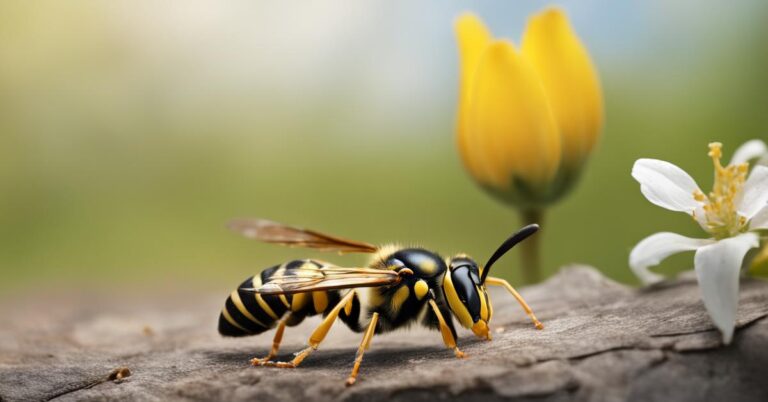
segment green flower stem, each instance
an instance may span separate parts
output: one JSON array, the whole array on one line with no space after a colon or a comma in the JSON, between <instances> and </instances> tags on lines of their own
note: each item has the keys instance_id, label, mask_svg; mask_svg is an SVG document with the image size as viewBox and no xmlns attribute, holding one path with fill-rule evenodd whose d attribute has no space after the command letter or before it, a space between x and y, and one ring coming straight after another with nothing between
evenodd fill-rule
<instances>
[{"instance_id":1,"label":"green flower stem","mask_svg":"<svg viewBox=\"0 0 768 402\"><path fill-rule=\"evenodd\" d=\"M541 278L540 238L542 234L535 234L524 241L520 244L523 282L527 284L537 283ZM521 218L524 226L535 223L541 225L543 220L544 214L543 209L527 209L521 211Z\"/></svg>"}]
</instances>

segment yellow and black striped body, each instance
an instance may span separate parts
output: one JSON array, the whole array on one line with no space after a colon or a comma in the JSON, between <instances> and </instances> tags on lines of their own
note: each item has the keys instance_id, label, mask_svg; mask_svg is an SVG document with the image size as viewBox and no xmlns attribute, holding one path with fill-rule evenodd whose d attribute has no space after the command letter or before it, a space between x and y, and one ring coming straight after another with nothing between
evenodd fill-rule
<instances>
[{"instance_id":1,"label":"yellow and black striped body","mask_svg":"<svg viewBox=\"0 0 768 402\"><path fill-rule=\"evenodd\" d=\"M237 337L260 334L276 326L277 322L285 316L287 326L296 326L307 317L319 314L325 314L339 302L341 297L339 290L319 291L306 293L271 295L265 295L243 290L257 288L267 281L275 274L290 275L295 271L311 269L322 270L327 264L314 260L296 260L268 268L256 275L245 280L227 299L220 315L218 330L221 335ZM355 331L362 331L359 325L360 319L360 304L359 299L355 298L349 311L343 310L340 314L339 318Z\"/></svg>"},{"instance_id":2,"label":"yellow and black striped body","mask_svg":"<svg viewBox=\"0 0 768 402\"><path fill-rule=\"evenodd\" d=\"M452 314L443 292L442 284L447 270L446 265L442 257L431 251L419 248L405 248L403 249L393 249L390 253L385 252L380 258L375 258L370 267L385 269L398 269L404 267L414 271L413 275L404 276L401 283L393 286L372 288L368 290L368 295L366 309L369 315L373 313L379 313L378 323L376 333L387 332L414 324L420 324L439 331L439 320L428 304L429 299L434 300L452 333L456 338L456 332L451 318Z\"/></svg>"},{"instance_id":3,"label":"yellow and black striped body","mask_svg":"<svg viewBox=\"0 0 768 402\"><path fill-rule=\"evenodd\" d=\"M372 257L367 266L336 266L312 259L295 260L268 268L244 281L227 299L220 315L218 329L221 335L236 337L260 334L276 326L270 351L266 356L250 359L251 365L284 368L296 368L319 347L335 323L339 319L355 332L364 332L346 385L355 384L365 351L369 348L375 334L392 331L415 324L438 330L446 347L452 350L458 359L467 356L459 348L453 319L482 339L491 340L490 322L493 310L485 284L503 286L516 298L538 329L544 328L520 294L504 279L487 276L491 266L517 244L537 231L539 227L535 224L528 225L512 235L499 246L482 269L475 260L462 253L446 259L434 252L422 248L391 245L378 246L263 219L237 219L230 223L230 228L250 239L294 247L305 247L321 251L369 253ZM323 315L309 337L305 348L295 353L291 361L276 361L286 326L298 326L307 316Z\"/></svg>"},{"instance_id":4,"label":"yellow and black striped body","mask_svg":"<svg viewBox=\"0 0 768 402\"><path fill-rule=\"evenodd\" d=\"M435 253L419 248L400 249L391 248L374 257L369 268L389 270L408 268L413 271L413 275L404 276L401 282L395 285L376 287L358 290L363 297L354 296L351 309L342 309L338 317L353 331L360 332L366 327L373 312L380 315L375 329L376 333L387 332L417 323L439 331L439 320L427 303L433 298L455 338L456 332L451 318L452 313L443 289L443 284L447 268L443 259ZM285 315L287 326L298 325L306 317L321 314L326 315L341 299L342 294L348 290L334 290L278 295L253 293L252 289L258 288L274 275L286 276L309 269L322 271L328 264L315 260L297 260L271 267L244 281L227 299L219 319L219 333L226 336L245 336L259 334L273 328Z\"/></svg>"}]
</instances>

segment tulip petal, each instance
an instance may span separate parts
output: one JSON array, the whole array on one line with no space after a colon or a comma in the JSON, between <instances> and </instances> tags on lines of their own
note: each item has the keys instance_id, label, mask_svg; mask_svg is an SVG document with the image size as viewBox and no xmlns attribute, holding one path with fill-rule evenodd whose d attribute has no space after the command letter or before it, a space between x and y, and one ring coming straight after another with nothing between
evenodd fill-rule
<instances>
[{"instance_id":1,"label":"tulip petal","mask_svg":"<svg viewBox=\"0 0 768 402\"><path fill-rule=\"evenodd\" d=\"M752 218L768 204L768 167L760 165L755 166L744 184L743 191L738 205L738 212L748 220Z\"/></svg>"},{"instance_id":2,"label":"tulip petal","mask_svg":"<svg viewBox=\"0 0 768 402\"><path fill-rule=\"evenodd\" d=\"M534 188L538 185L547 185L557 171L560 160L560 137L542 87L530 64L517 53L510 42L494 40L481 57L472 88L470 111L467 116L467 133L470 138L472 147L477 147L477 153L482 155L481 166L497 188L509 188L513 178L523 181Z\"/></svg>"},{"instance_id":3,"label":"tulip petal","mask_svg":"<svg viewBox=\"0 0 768 402\"><path fill-rule=\"evenodd\" d=\"M768 155L768 148L763 141L755 139L748 141L740 146L735 152L730 162L730 165L741 164L764 155Z\"/></svg>"},{"instance_id":4,"label":"tulip petal","mask_svg":"<svg viewBox=\"0 0 768 402\"><path fill-rule=\"evenodd\" d=\"M668 162L654 159L640 159L635 162L632 171L632 175L641 185L641 192L648 200L654 204L670 210L691 213L701 204L693 198L693 192L700 191L693 178L680 168Z\"/></svg>"},{"instance_id":5,"label":"tulip petal","mask_svg":"<svg viewBox=\"0 0 768 402\"><path fill-rule=\"evenodd\" d=\"M749 249L757 247L759 243L758 236L753 233L746 233L738 236L721 240L713 244L700 248L695 255L695 269L703 302L715 326L721 331L725 345L730 343L734 330L737 312L739 285L739 275L743 259Z\"/></svg>"},{"instance_id":6,"label":"tulip petal","mask_svg":"<svg viewBox=\"0 0 768 402\"><path fill-rule=\"evenodd\" d=\"M491 42L492 38L491 34L481 20L473 14L469 13L465 13L456 19L455 28L459 49L461 66L462 81L462 85L471 81L464 78L474 75L483 52ZM463 89L462 92L467 92Z\"/></svg>"},{"instance_id":7,"label":"tulip petal","mask_svg":"<svg viewBox=\"0 0 768 402\"><path fill-rule=\"evenodd\" d=\"M666 258L674 254L687 251L692 251L707 245L712 244L715 240L707 239L695 239L686 237L678 234L666 232L657 233L645 238L636 245L630 253L629 264L636 276L645 284L650 284L660 282L664 277L656 273L651 272L648 268L657 265Z\"/></svg>"},{"instance_id":8,"label":"tulip petal","mask_svg":"<svg viewBox=\"0 0 768 402\"><path fill-rule=\"evenodd\" d=\"M482 183L489 184L478 165L478 161L483 155L471 155L471 145L466 129L466 116L469 110L471 87L479 62L481 54L491 42L492 36L481 20L476 16L470 13L465 13L456 20L455 26L460 58L460 75L459 102L457 116L457 144L465 166L473 176Z\"/></svg>"},{"instance_id":9,"label":"tulip petal","mask_svg":"<svg viewBox=\"0 0 768 402\"><path fill-rule=\"evenodd\" d=\"M602 128L603 120L603 100L598 76L587 51L573 30L564 12L558 8L549 8L529 19L522 41L522 54L533 65L541 80L562 136L563 160L566 165L578 168L585 161L598 139Z\"/></svg>"},{"instance_id":10,"label":"tulip petal","mask_svg":"<svg viewBox=\"0 0 768 402\"><path fill-rule=\"evenodd\" d=\"M751 231L752 230L768 229L768 205L761 210L751 219L749 227Z\"/></svg>"}]
</instances>

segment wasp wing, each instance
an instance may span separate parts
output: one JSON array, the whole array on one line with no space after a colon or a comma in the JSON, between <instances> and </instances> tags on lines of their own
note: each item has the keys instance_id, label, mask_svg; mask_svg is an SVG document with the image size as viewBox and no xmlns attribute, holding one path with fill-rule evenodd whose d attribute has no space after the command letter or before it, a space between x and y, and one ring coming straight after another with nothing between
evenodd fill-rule
<instances>
[{"instance_id":1,"label":"wasp wing","mask_svg":"<svg viewBox=\"0 0 768 402\"><path fill-rule=\"evenodd\" d=\"M248 238L270 243L280 244L292 247L304 247L327 251L374 253L378 251L378 247L367 243L342 238L307 229L287 225L264 219L236 219L227 224L230 229Z\"/></svg>"},{"instance_id":2,"label":"wasp wing","mask_svg":"<svg viewBox=\"0 0 768 402\"><path fill-rule=\"evenodd\" d=\"M364 287L374 287L392 285L399 283L402 277L398 272L386 270L367 268L349 268L330 266L326 266L321 269L315 268L301 268L289 270L269 277L263 285L257 288L241 288L240 290L262 294L288 294L339 289L344 289Z\"/></svg>"}]
</instances>

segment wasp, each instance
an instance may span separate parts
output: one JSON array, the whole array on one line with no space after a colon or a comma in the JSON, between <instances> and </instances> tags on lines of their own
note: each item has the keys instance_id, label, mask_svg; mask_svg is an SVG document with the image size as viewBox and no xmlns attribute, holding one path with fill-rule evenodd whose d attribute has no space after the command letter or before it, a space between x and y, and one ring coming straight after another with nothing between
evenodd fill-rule
<instances>
[{"instance_id":1,"label":"wasp","mask_svg":"<svg viewBox=\"0 0 768 402\"><path fill-rule=\"evenodd\" d=\"M220 314L218 330L221 335L235 337L259 334L277 327L268 356L250 360L253 365L295 369L320 346L334 323L339 319L352 330L363 334L347 384L352 385L356 380L365 351L369 348L374 335L398 329L416 323L440 331L444 343L459 359L466 356L458 347L453 318L480 338L491 340L489 325L493 310L486 286L502 286L518 301L537 329L544 327L517 291L504 279L488 276L491 266L515 245L536 232L540 228L536 224L525 226L502 243L482 267L464 253L445 259L435 252L422 248L392 245L378 246L262 219L241 219L230 222L229 228L248 238L293 247L304 247L325 251L369 253L371 257L368 267L341 267L316 259L301 259L270 267L247 279L229 295ZM307 347L296 353L291 361L275 361L286 326L291 327L314 315L323 315L322 321L310 335Z\"/></svg>"}]
</instances>

